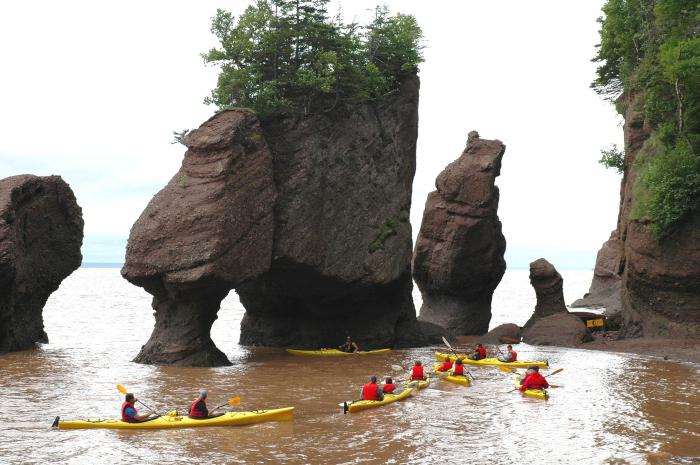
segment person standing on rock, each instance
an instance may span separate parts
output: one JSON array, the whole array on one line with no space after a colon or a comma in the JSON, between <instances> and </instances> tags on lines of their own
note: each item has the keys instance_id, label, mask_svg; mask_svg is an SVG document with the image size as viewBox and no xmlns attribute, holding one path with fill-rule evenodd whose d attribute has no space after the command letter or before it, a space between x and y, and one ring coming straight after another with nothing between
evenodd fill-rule
<instances>
[{"instance_id":1,"label":"person standing on rock","mask_svg":"<svg viewBox=\"0 0 700 465\"><path fill-rule=\"evenodd\" d=\"M122 405L121 410L121 420L125 422L132 423L136 423L145 421L151 419L152 416L158 416L154 413L139 415L135 407L135 403L137 400L132 392L125 395L125 401Z\"/></svg>"},{"instance_id":2,"label":"person standing on rock","mask_svg":"<svg viewBox=\"0 0 700 465\"><path fill-rule=\"evenodd\" d=\"M474 350L473 354L468 357L472 360L480 360L485 359L487 354L486 350L481 343L477 343L474 349Z\"/></svg>"},{"instance_id":3,"label":"person standing on rock","mask_svg":"<svg viewBox=\"0 0 700 465\"><path fill-rule=\"evenodd\" d=\"M517 361L517 353L513 350L512 345L508 345L507 348L507 353L502 356L498 357L498 360L502 362L508 363Z\"/></svg>"},{"instance_id":4,"label":"person standing on rock","mask_svg":"<svg viewBox=\"0 0 700 465\"><path fill-rule=\"evenodd\" d=\"M347 336L346 341L343 345L339 346L338 349L343 352L353 353L354 352L359 352L359 347L357 343L353 341L352 340L350 336Z\"/></svg>"},{"instance_id":5,"label":"person standing on rock","mask_svg":"<svg viewBox=\"0 0 700 465\"><path fill-rule=\"evenodd\" d=\"M377 377L373 375L370 378L370 382L362 386L361 399L366 400L380 401L384 399L383 389L381 389L377 383Z\"/></svg>"}]
</instances>

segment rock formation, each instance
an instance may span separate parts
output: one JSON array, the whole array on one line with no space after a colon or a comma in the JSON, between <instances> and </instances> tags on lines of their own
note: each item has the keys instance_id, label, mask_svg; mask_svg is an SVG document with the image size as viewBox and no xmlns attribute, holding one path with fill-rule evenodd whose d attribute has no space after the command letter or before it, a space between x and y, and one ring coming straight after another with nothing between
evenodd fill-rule
<instances>
[{"instance_id":1,"label":"rock formation","mask_svg":"<svg viewBox=\"0 0 700 465\"><path fill-rule=\"evenodd\" d=\"M254 114L243 111L224 111L211 118L200 127L186 135L182 143L188 147L181 169L150 202L131 230L122 276L152 294L156 321L154 332L134 361L145 363L212 366L228 364L228 358L211 342L210 331L221 301L233 287L268 270L272 253L274 190L271 154L263 138L258 119Z\"/></svg>"},{"instance_id":2,"label":"rock formation","mask_svg":"<svg viewBox=\"0 0 700 465\"><path fill-rule=\"evenodd\" d=\"M700 214L696 212L695 217L688 218L671 236L658 241L647 226L645 219L633 217L632 212L635 206L634 187L637 175L635 162L651 133L649 124L645 117L644 106L638 94L624 94L617 103L624 109L625 169L621 185L620 204L617 227L612 238L618 238L619 245L610 248L609 252L599 254L595 269L608 269L613 277L608 282L614 283L614 275L619 276L621 291L621 306L622 334L628 336L644 336L700 337L700 242ZM648 157L655 156L653 145L644 154ZM597 279L595 275L592 289Z\"/></svg>"},{"instance_id":3,"label":"rock formation","mask_svg":"<svg viewBox=\"0 0 700 465\"><path fill-rule=\"evenodd\" d=\"M622 288L621 275L623 266L622 261L622 243L617 235L617 231L613 231L609 240L604 243L597 255L593 279L588 293L581 299L576 300L570 307L605 308L605 312L608 316L619 312L621 308L621 292Z\"/></svg>"},{"instance_id":4,"label":"rock formation","mask_svg":"<svg viewBox=\"0 0 700 465\"><path fill-rule=\"evenodd\" d=\"M83 227L82 212L69 185L59 176L40 177L31 175L19 175L0 180L0 352L16 351L32 348L39 342L49 342L43 326L42 310L48 298L59 286L62 281L80 266L82 258L80 251L83 237Z\"/></svg>"},{"instance_id":5,"label":"rock formation","mask_svg":"<svg viewBox=\"0 0 700 465\"><path fill-rule=\"evenodd\" d=\"M304 118L286 117L263 121L264 135L272 150L277 200L275 207L275 235L270 270L259 278L243 284L237 290L246 312L241 328L241 343L250 345L322 347L339 345L349 333L363 347L423 345L425 339L417 323L411 294L412 284L410 269L412 237L409 219L417 135L418 78L405 81L400 92L376 104L364 104Z\"/></svg>"},{"instance_id":6,"label":"rock formation","mask_svg":"<svg viewBox=\"0 0 700 465\"><path fill-rule=\"evenodd\" d=\"M427 343L426 335L416 320L411 294L410 264L412 243L409 216L417 134L418 78L406 80L398 93L376 104L359 104L309 116L274 115L260 122L254 115L241 111L222 111L183 139L188 148L181 171L155 196L132 229L123 276L154 295L155 331L135 361L147 363L210 365L229 363L208 336L222 297L235 288L246 311L241 328L241 343L251 345L319 347L339 345L349 333L364 348L387 346L397 347Z\"/></svg>"},{"instance_id":7,"label":"rock formation","mask_svg":"<svg viewBox=\"0 0 700 465\"><path fill-rule=\"evenodd\" d=\"M486 344L515 344L520 342L522 335L522 331L520 327L513 323L508 323L506 324L502 324L492 329L486 334L479 338L479 342Z\"/></svg>"},{"instance_id":8,"label":"rock formation","mask_svg":"<svg viewBox=\"0 0 700 465\"><path fill-rule=\"evenodd\" d=\"M530 264L530 281L536 293L536 306L533 314L523 328L528 328L537 320L553 314L568 312L565 303L563 293L563 279L553 265L544 258L540 258Z\"/></svg>"},{"instance_id":9,"label":"rock formation","mask_svg":"<svg viewBox=\"0 0 700 465\"><path fill-rule=\"evenodd\" d=\"M436 180L436 190L428 195L420 231L417 240L413 260L413 276L422 294L423 303L420 313L420 320L436 323L459 334L483 334L488 330L491 314L491 304L493 292L503 276L506 266L504 259L505 243L497 213L500 190L493 183L499 174L505 147L500 141L481 139L476 131L469 133L467 145L460 158L446 167Z\"/></svg>"},{"instance_id":10,"label":"rock formation","mask_svg":"<svg viewBox=\"0 0 700 465\"><path fill-rule=\"evenodd\" d=\"M530 344L539 345L574 346L584 341L587 335L586 327L580 318L569 313L564 302L563 289L563 279L553 265L543 258L530 263L530 281L536 293L537 302L534 312L523 328L523 341Z\"/></svg>"}]
</instances>

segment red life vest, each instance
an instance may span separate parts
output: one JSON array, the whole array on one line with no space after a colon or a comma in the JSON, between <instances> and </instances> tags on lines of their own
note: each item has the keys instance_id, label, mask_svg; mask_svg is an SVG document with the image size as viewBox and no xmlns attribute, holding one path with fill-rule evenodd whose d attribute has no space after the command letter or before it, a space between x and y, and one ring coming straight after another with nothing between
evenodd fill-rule
<instances>
[{"instance_id":1,"label":"red life vest","mask_svg":"<svg viewBox=\"0 0 700 465\"><path fill-rule=\"evenodd\" d=\"M513 362L517 361L517 353L515 351L511 351L510 353L511 357L510 361Z\"/></svg>"},{"instance_id":2,"label":"red life vest","mask_svg":"<svg viewBox=\"0 0 700 465\"><path fill-rule=\"evenodd\" d=\"M477 360L485 359L487 354L486 351L486 349L482 347L481 347L477 349L478 354L478 358Z\"/></svg>"},{"instance_id":3,"label":"red life vest","mask_svg":"<svg viewBox=\"0 0 700 465\"><path fill-rule=\"evenodd\" d=\"M391 393L396 389L396 385L392 383L388 384L384 384L383 387L383 392L386 393Z\"/></svg>"},{"instance_id":4,"label":"red life vest","mask_svg":"<svg viewBox=\"0 0 700 465\"><path fill-rule=\"evenodd\" d=\"M203 418L207 416L203 411L196 408L197 404L201 401L199 399L194 401L191 405L189 412L189 416L195 418Z\"/></svg>"},{"instance_id":5,"label":"red life vest","mask_svg":"<svg viewBox=\"0 0 700 465\"><path fill-rule=\"evenodd\" d=\"M452 363L450 359L448 359L443 362L443 363L438 369L438 371L443 371L441 372L449 371L452 367Z\"/></svg>"},{"instance_id":6,"label":"red life vest","mask_svg":"<svg viewBox=\"0 0 700 465\"><path fill-rule=\"evenodd\" d=\"M374 383L369 383L364 385L363 384L362 393L362 400L378 400L378 385Z\"/></svg>"},{"instance_id":7,"label":"red life vest","mask_svg":"<svg viewBox=\"0 0 700 465\"><path fill-rule=\"evenodd\" d=\"M135 418L127 416L125 412L126 408L131 407L134 411L136 416L138 414L135 408L134 403L135 402L125 402L122 404L121 411L121 420L125 422L132 422L136 421Z\"/></svg>"},{"instance_id":8,"label":"red life vest","mask_svg":"<svg viewBox=\"0 0 700 465\"><path fill-rule=\"evenodd\" d=\"M461 365L455 364L454 368L453 375L457 376L461 375L462 377L464 374L464 365Z\"/></svg>"},{"instance_id":9,"label":"red life vest","mask_svg":"<svg viewBox=\"0 0 700 465\"><path fill-rule=\"evenodd\" d=\"M412 369L412 374L411 379L414 380L423 380L424 378L424 373L423 366L413 366Z\"/></svg>"},{"instance_id":10,"label":"red life vest","mask_svg":"<svg viewBox=\"0 0 700 465\"><path fill-rule=\"evenodd\" d=\"M541 375L535 371L527 376L521 385L521 390L531 389L535 389L535 390L549 387L547 380Z\"/></svg>"}]
</instances>

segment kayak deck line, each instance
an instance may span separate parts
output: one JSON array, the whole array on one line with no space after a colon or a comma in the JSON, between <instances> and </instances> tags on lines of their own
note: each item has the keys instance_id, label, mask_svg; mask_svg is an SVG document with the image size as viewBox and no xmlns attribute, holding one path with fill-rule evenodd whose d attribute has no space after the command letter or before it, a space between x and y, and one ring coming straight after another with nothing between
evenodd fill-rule
<instances>
[{"instance_id":1,"label":"kayak deck line","mask_svg":"<svg viewBox=\"0 0 700 465\"><path fill-rule=\"evenodd\" d=\"M469 359L465 354L459 355L464 364L475 366L500 366L516 368L527 368L530 366L537 366L540 368L549 368L549 364L547 360L543 361L525 361L527 360L512 362L503 362L495 358L489 358L478 360ZM452 361L456 360L457 356L450 354L438 352L435 352L436 359L441 362L447 360L448 358Z\"/></svg>"},{"instance_id":2,"label":"kayak deck line","mask_svg":"<svg viewBox=\"0 0 700 465\"><path fill-rule=\"evenodd\" d=\"M389 348L378 349L366 351L350 352L345 352L335 349L324 348L322 349L311 350L301 349L285 349L287 353L297 356L343 356L372 355L386 353L392 350Z\"/></svg>"},{"instance_id":3,"label":"kayak deck line","mask_svg":"<svg viewBox=\"0 0 700 465\"><path fill-rule=\"evenodd\" d=\"M61 420L57 416L52 426L61 429L157 429L180 428L211 426L240 426L270 421L289 421L293 419L294 407L286 407L277 409L265 409L240 412L228 412L218 416L204 419L193 419L187 416L173 415L160 416L146 421L130 423L117 419L99 419Z\"/></svg>"}]
</instances>

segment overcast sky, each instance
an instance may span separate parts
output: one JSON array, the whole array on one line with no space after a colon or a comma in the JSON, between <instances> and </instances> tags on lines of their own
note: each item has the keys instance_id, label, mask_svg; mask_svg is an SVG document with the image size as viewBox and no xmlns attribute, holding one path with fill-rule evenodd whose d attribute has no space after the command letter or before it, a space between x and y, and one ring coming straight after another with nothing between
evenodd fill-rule
<instances>
[{"instance_id":1,"label":"overcast sky","mask_svg":"<svg viewBox=\"0 0 700 465\"><path fill-rule=\"evenodd\" d=\"M391 11L414 14L425 34L425 60L420 69L421 85L418 154L411 219L417 233L425 201L439 172L462 153L469 130L478 130L482 138L501 139L507 147L498 184L502 192L499 212L508 246L506 257L509 267L526 267L530 261L544 256L560 268L592 268L597 250L615 226L619 196L619 175L598 165L599 150L614 142L622 146L621 118L589 88L596 66L590 62L598 38L596 21L603 1L520 0L399 0L386 2ZM28 1L3 3L0 12L0 178L28 172L39 175L60 174L72 187L85 216L84 262L122 262L129 229L154 194L163 187L180 166L185 147L171 144L173 130L197 127L215 111L201 102L215 84L218 69L204 66L199 54L216 45L210 30L210 20L218 6L239 13L249 1ZM344 0L342 6L346 20L367 21L376 1Z\"/></svg>"}]
</instances>

